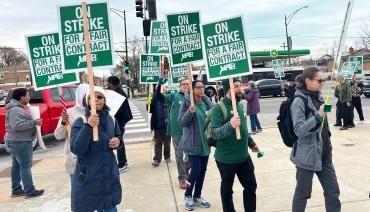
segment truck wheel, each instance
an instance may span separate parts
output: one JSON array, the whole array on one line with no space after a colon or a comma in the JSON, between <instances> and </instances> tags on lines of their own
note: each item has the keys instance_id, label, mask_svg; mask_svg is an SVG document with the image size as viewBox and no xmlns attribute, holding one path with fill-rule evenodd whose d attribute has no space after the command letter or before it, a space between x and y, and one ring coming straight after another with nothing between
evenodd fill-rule
<instances>
[{"instance_id":1,"label":"truck wheel","mask_svg":"<svg viewBox=\"0 0 370 212\"><path fill-rule=\"evenodd\" d=\"M39 144L38 140L36 137L35 140L32 142L33 150L34 151L38 148Z\"/></svg>"}]
</instances>

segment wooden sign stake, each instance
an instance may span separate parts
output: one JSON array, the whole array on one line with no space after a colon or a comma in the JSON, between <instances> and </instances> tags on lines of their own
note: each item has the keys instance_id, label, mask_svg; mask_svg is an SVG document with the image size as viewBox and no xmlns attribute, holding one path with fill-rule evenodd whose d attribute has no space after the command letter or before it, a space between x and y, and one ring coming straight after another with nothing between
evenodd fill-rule
<instances>
[{"instance_id":1,"label":"wooden sign stake","mask_svg":"<svg viewBox=\"0 0 370 212\"><path fill-rule=\"evenodd\" d=\"M191 102L190 107L194 107L194 100L193 93L192 80L193 82L192 73L192 65L190 62L188 65L188 76L189 84L189 88L190 104Z\"/></svg>"},{"instance_id":2,"label":"wooden sign stake","mask_svg":"<svg viewBox=\"0 0 370 212\"><path fill-rule=\"evenodd\" d=\"M237 109L236 104L235 92L233 82L233 78L229 78L230 94L231 98L232 106L234 116L238 117L238 113ZM236 128L236 134L237 140L240 140L241 139L240 128L238 128L240 127Z\"/></svg>"}]
</instances>

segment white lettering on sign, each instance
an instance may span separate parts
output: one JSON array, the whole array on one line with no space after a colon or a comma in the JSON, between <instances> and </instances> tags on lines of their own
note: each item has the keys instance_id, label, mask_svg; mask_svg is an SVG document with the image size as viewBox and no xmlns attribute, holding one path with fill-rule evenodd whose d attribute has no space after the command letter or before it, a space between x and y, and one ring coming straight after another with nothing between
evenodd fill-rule
<instances>
[{"instance_id":1,"label":"white lettering on sign","mask_svg":"<svg viewBox=\"0 0 370 212\"><path fill-rule=\"evenodd\" d=\"M198 33L198 28L196 24L191 24L189 25L172 26L171 27L171 34L172 36L176 36L186 34L191 34Z\"/></svg>"},{"instance_id":2,"label":"white lettering on sign","mask_svg":"<svg viewBox=\"0 0 370 212\"><path fill-rule=\"evenodd\" d=\"M43 46L51 45L55 45L55 40L54 36L50 35L46 36L42 36L41 38L41 41Z\"/></svg>"},{"instance_id":3,"label":"white lettering on sign","mask_svg":"<svg viewBox=\"0 0 370 212\"><path fill-rule=\"evenodd\" d=\"M75 12L75 14L76 18L81 19L83 18L82 6L80 7L76 7ZM90 6L87 6L86 9L87 17L91 17L90 8Z\"/></svg>"},{"instance_id":4,"label":"white lettering on sign","mask_svg":"<svg viewBox=\"0 0 370 212\"><path fill-rule=\"evenodd\" d=\"M41 57L45 57L53 55L59 54L60 50L59 47L59 43L58 45L44 46L33 48L32 51L34 57L37 58Z\"/></svg>"},{"instance_id":5,"label":"white lettering on sign","mask_svg":"<svg viewBox=\"0 0 370 212\"><path fill-rule=\"evenodd\" d=\"M160 70L160 68L158 67L142 67L142 75L143 77L152 76L156 77L159 76Z\"/></svg>"},{"instance_id":6,"label":"white lettering on sign","mask_svg":"<svg viewBox=\"0 0 370 212\"><path fill-rule=\"evenodd\" d=\"M78 67L82 64L80 63L86 63L86 55L80 55L78 61L77 65ZM91 54L91 59L92 61L96 61L97 59L97 55L95 54Z\"/></svg>"},{"instance_id":7,"label":"white lettering on sign","mask_svg":"<svg viewBox=\"0 0 370 212\"><path fill-rule=\"evenodd\" d=\"M178 22L180 25L184 25L189 24L189 19L188 15L179 15L178 18Z\"/></svg>"},{"instance_id":8,"label":"white lettering on sign","mask_svg":"<svg viewBox=\"0 0 370 212\"><path fill-rule=\"evenodd\" d=\"M66 20L64 23L65 28L65 32L69 33L72 32L79 32L83 31L83 19L79 19L75 20ZM100 30L104 29L103 22L103 17L96 17L92 18L88 18L88 29L91 30Z\"/></svg>"},{"instance_id":9,"label":"white lettering on sign","mask_svg":"<svg viewBox=\"0 0 370 212\"><path fill-rule=\"evenodd\" d=\"M49 75L48 78L47 84L50 84L51 81L60 80L64 79L63 78L63 74L61 73L56 73L58 74Z\"/></svg>"}]
</instances>

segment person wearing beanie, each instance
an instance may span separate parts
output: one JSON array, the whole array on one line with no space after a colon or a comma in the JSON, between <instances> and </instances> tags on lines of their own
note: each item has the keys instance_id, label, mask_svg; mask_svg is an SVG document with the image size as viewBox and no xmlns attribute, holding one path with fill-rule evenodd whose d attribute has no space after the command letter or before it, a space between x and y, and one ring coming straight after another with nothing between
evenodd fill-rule
<instances>
[{"instance_id":1,"label":"person wearing beanie","mask_svg":"<svg viewBox=\"0 0 370 212\"><path fill-rule=\"evenodd\" d=\"M214 108L211 117L211 136L217 141L217 147L215 151L215 160L221 176L221 190L220 188L223 211L230 212L235 211L233 200L233 185L235 176L236 174L244 189L243 192L244 211L249 212L256 211L256 191L257 185L254 170L254 166L248 151L248 147L254 152L259 152L259 148L253 140L249 138L247 126L247 122L243 107L239 101L243 92L241 87L241 83L239 79L234 79L234 84L233 84L237 102L237 110L238 116L233 114L229 81L228 79L222 81L225 96L223 100L222 100L227 110L227 117L225 121L221 106L218 103ZM236 128L240 127L241 139L237 141L236 134Z\"/></svg>"},{"instance_id":2,"label":"person wearing beanie","mask_svg":"<svg viewBox=\"0 0 370 212\"><path fill-rule=\"evenodd\" d=\"M122 104L115 115L115 117L120 127L122 136L124 135L125 130L125 126L129 121L133 119L133 118L127 95L123 90L120 85L120 81L118 77L116 76L109 76L107 80L107 88L125 97L126 99ZM128 171L128 165L125 146L124 141L121 148L117 149L117 157L120 173L127 171Z\"/></svg>"},{"instance_id":3,"label":"person wearing beanie","mask_svg":"<svg viewBox=\"0 0 370 212\"><path fill-rule=\"evenodd\" d=\"M77 162L75 171L73 177L73 182L71 196L71 207L72 211L117 211L116 205L120 204L122 196L122 189L120 181L118 165L113 150L119 148L122 143L122 139L120 127L114 117L109 115L109 108L106 101L105 92L103 88L94 86L95 94L96 114L92 115L90 109L90 93L88 90L85 98L87 106L85 110L85 115L77 119L73 124L71 134L71 150L77 157ZM93 141L93 128L98 127L98 141Z\"/></svg>"}]
</instances>

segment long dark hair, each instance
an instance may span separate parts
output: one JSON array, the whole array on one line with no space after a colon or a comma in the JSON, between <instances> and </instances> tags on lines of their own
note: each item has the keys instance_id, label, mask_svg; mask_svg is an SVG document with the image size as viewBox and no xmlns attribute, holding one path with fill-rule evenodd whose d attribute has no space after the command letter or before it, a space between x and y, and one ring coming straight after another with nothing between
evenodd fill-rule
<instances>
[{"instance_id":1,"label":"long dark hair","mask_svg":"<svg viewBox=\"0 0 370 212\"><path fill-rule=\"evenodd\" d=\"M310 79L310 80L314 79L315 75L319 72L321 71L317 68L312 66L313 67L309 67L303 70L302 74L298 75L296 78L296 82L300 83L304 85L306 88L306 79Z\"/></svg>"}]
</instances>

